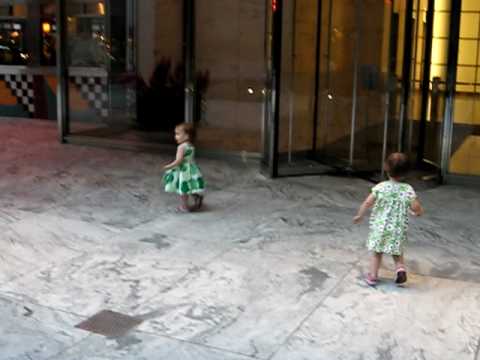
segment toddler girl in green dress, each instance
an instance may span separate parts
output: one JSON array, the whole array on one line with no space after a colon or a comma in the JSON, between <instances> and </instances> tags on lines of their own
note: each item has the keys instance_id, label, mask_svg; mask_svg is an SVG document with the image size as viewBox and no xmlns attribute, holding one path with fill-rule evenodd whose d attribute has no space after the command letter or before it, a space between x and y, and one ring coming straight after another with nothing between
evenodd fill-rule
<instances>
[{"instance_id":1,"label":"toddler girl in green dress","mask_svg":"<svg viewBox=\"0 0 480 360\"><path fill-rule=\"evenodd\" d=\"M367 244L368 250L372 252L370 270L365 279L368 285L375 286L377 282L379 269L383 254L392 255L395 263L395 284L404 284L407 280L403 254L405 243L407 239L408 219L409 212L417 216L423 215L423 209L413 189L409 184L402 182L409 169L409 162L407 156L402 153L393 153L386 160L384 167L389 177L388 181L381 182L372 188L372 192L363 203L354 219L354 223L360 223L368 209L373 207L370 222L370 229Z\"/></svg>"},{"instance_id":2,"label":"toddler girl in green dress","mask_svg":"<svg viewBox=\"0 0 480 360\"><path fill-rule=\"evenodd\" d=\"M176 158L174 161L164 166L164 170L167 170L163 178L166 193L167 192L180 194L181 204L177 209L178 212L189 212L193 210L198 210L202 207L204 188L204 181L199 168L194 161L195 151L193 144L195 137L195 129L193 125L188 123L182 123L175 127L175 139L178 145L177 149ZM189 206L189 197L193 197L194 201L193 207Z\"/></svg>"}]
</instances>

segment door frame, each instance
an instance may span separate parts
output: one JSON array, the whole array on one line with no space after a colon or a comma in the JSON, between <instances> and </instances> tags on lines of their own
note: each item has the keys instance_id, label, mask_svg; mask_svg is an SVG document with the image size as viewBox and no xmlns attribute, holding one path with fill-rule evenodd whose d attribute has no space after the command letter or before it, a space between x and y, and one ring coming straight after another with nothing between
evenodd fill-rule
<instances>
[{"instance_id":1,"label":"door frame","mask_svg":"<svg viewBox=\"0 0 480 360\"><path fill-rule=\"evenodd\" d=\"M440 170L442 182L445 182L447 178L451 179L456 177L461 178L466 178L463 176L450 174L449 170L453 137L454 117L454 104L457 73L458 57L460 30L462 0L452 0L451 5L450 31L448 45L447 77L446 86L446 98L444 116L442 131L441 166ZM471 182L478 182L477 178ZM473 176L467 178L476 178Z\"/></svg>"},{"instance_id":2,"label":"door frame","mask_svg":"<svg viewBox=\"0 0 480 360\"><path fill-rule=\"evenodd\" d=\"M428 0L428 7L426 17L426 30L424 48L422 87L421 92L421 113L419 126L418 143L418 147L416 159L416 166L422 169L430 169L435 168L438 176L438 182L443 183L448 173L453 133L453 113L458 56L459 39L461 8L461 0L451 0L449 36L448 44L447 67L447 72L445 98L446 98L442 123L440 125L440 140L437 146L439 159L437 164L425 158L425 148L427 133L427 122L429 102L431 90L430 87L430 75L433 39L433 31L435 11L435 0ZM402 146L405 146L405 123L403 123L401 142ZM407 105L405 109L407 115L409 94L406 90L404 96L404 101ZM410 76L404 80L407 81L407 86L410 90L412 77ZM404 52L404 67L407 61L405 56L407 52L405 47Z\"/></svg>"},{"instance_id":3,"label":"door frame","mask_svg":"<svg viewBox=\"0 0 480 360\"><path fill-rule=\"evenodd\" d=\"M262 171L271 178L275 178L279 176L279 134L280 112L281 78L282 46L282 27L284 4L283 0L266 0L266 41L265 45L266 53L266 79L264 99L264 122L263 127L264 133L262 137L264 139L262 167Z\"/></svg>"}]
</instances>

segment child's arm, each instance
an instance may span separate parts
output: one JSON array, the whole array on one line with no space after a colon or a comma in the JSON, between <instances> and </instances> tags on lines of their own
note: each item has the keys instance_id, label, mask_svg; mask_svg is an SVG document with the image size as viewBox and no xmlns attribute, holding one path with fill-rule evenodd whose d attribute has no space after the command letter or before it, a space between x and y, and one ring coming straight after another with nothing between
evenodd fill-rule
<instances>
[{"instance_id":1,"label":"child's arm","mask_svg":"<svg viewBox=\"0 0 480 360\"><path fill-rule=\"evenodd\" d=\"M424 210L419 200L417 199L416 199L412 201L410 208L415 216L421 216L424 214Z\"/></svg>"},{"instance_id":2,"label":"child's arm","mask_svg":"<svg viewBox=\"0 0 480 360\"><path fill-rule=\"evenodd\" d=\"M171 169L179 165L180 165L184 158L184 150L183 146L179 146L177 149L176 158L174 161L164 166L163 169L166 170Z\"/></svg>"},{"instance_id":3,"label":"child's arm","mask_svg":"<svg viewBox=\"0 0 480 360\"><path fill-rule=\"evenodd\" d=\"M356 215L353 220L354 223L357 224L361 222L367 210L373 206L375 202L375 196L371 193L365 200L360 207Z\"/></svg>"}]
</instances>

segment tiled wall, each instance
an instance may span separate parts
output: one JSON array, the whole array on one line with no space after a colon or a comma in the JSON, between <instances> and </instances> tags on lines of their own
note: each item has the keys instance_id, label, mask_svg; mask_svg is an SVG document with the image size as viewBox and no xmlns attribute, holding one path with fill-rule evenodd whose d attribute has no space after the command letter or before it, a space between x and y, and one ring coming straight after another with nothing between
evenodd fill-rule
<instances>
[{"instance_id":1,"label":"tiled wall","mask_svg":"<svg viewBox=\"0 0 480 360\"><path fill-rule=\"evenodd\" d=\"M23 117L54 120L56 119L56 113L57 79L55 75L49 74L42 75L38 74L18 73L8 73L6 74L0 74L0 116ZM70 81L70 107L72 112L83 112L88 111L101 118L108 117L109 113L108 94L108 78L104 77L86 76L71 76Z\"/></svg>"}]
</instances>

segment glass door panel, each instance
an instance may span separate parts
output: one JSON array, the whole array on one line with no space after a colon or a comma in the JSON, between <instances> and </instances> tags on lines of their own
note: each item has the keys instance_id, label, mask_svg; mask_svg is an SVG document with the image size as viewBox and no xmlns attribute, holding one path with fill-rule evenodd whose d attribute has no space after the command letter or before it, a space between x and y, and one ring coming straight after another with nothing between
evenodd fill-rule
<instances>
[{"instance_id":1,"label":"glass door panel","mask_svg":"<svg viewBox=\"0 0 480 360\"><path fill-rule=\"evenodd\" d=\"M378 171L383 165L382 157L385 131L396 132L387 126L389 106L387 102L390 98L388 93L389 77L391 73L391 57L390 50L392 39L391 35L392 5L388 2L381 2L373 0L356 2L355 20L357 32L357 38L353 40L354 61L353 88L352 96L353 102L351 116L352 120L349 155L349 163L354 171L370 173Z\"/></svg>"},{"instance_id":2,"label":"glass door panel","mask_svg":"<svg viewBox=\"0 0 480 360\"><path fill-rule=\"evenodd\" d=\"M394 151L402 151L408 154L413 162L417 159L417 164L429 174L423 172L411 174L413 177L434 174L438 174L440 163L441 136L444 106L445 74L442 69L446 64L448 52L448 46L441 47L449 28L449 15L447 9L434 7L434 0L398 0L393 3L392 28L400 28L398 35L393 38L393 43L391 50L392 59L390 66L393 77L391 81L392 85L390 92L390 120L385 155Z\"/></svg>"},{"instance_id":3,"label":"glass door panel","mask_svg":"<svg viewBox=\"0 0 480 360\"><path fill-rule=\"evenodd\" d=\"M102 1L76 0L67 2L67 54L69 69L69 94L70 126L71 134L124 142L139 142L172 143L172 131L175 125L184 120L185 78L185 69L183 61L183 41L184 15L182 2L175 0L106 0Z\"/></svg>"},{"instance_id":4,"label":"glass door panel","mask_svg":"<svg viewBox=\"0 0 480 360\"><path fill-rule=\"evenodd\" d=\"M316 2L304 0L283 1L280 106L279 133L279 159L281 174L292 174L324 173L339 170L358 171L378 169L381 163L386 107L384 86L388 72L391 6L387 3L373 0L352 2L345 0L327 0Z\"/></svg>"},{"instance_id":5,"label":"glass door panel","mask_svg":"<svg viewBox=\"0 0 480 360\"><path fill-rule=\"evenodd\" d=\"M455 90L453 125L449 172L457 175L480 176L480 2L470 1L463 1L460 18L460 31L459 48L457 62L457 78Z\"/></svg>"},{"instance_id":6,"label":"glass door panel","mask_svg":"<svg viewBox=\"0 0 480 360\"><path fill-rule=\"evenodd\" d=\"M405 82L404 86L409 86L408 103L408 115L406 123L406 128L402 135L407 137L404 141L401 136L397 141L397 150L401 149L410 155L411 159L415 159L419 150L419 132L422 115L424 78L426 69L425 61L428 51L427 47L430 42L427 38L428 34L427 14L428 6L428 0L414 0L413 7L409 22L405 26L411 26L411 30L413 38L411 53L409 82ZM401 1L405 4L407 1Z\"/></svg>"},{"instance_id":7,"label":"glass door panel","mask_svg":"<svg viewBox=\"0 0 480 360\"><path fill-rule=\"evenodd\" d=\"M352 133L352 120L356 121L357 109L357 95L359 60L358 18L356 2L341 0L330 1L322 1L322 17L320 47L321 54L320 73L321 79L318 97L320 111L319 118L318 141L316 151L319 157L326 163L341 167L351 166L350 161Z\"/></svg>"},{"instance_id":8,"label":"glass door panel","mask_svg":"<svg viewBox=\"0 0 480 360\"><path fill-rule=\"evenodd\" d=\"M70 130L74 134L108 137L111 133L109 121L111 117L112 106L115 102L114 98L118 98L118 94L112 94L112 90L115 90L115 86L112 82L112 63L118 60L113 55L112 47L114 39L110 36L110 14L106 1L94 2L86 0L66 1L67 23L67 50L65 55L67 59L69 80L69 98Z\"/></svg>"},{"instance_id":9,"label":"glass door panel","mask_svg":"<svg viewBox=\"0 0 480 360\"><path fill-rule=\"evenodd\" d=\"M285 0L283 4L282 30L281 77L279 120L279 149L280 175L288 175L300 173L322 172L326 170L314 160L317 131L316 107L319 78L319 24L319 7L321 2L313 2L305 0Z\"/></svg>"},{"instance_id":10,"label":"glass door panel","mask_svg":"<svg viewBox=\"0 0 480 360\"><path fill-rule=\"evenodd\" d=\"M277 135L278 127L275 123L275 101L274 96L276 95L275 88L275 74L274 70L275 66L274 61L274 39L276 39L276 32L274 24L277 20L273 16L278 16L277 11L273 4L267 4L265 11L265 62L266 80L263 92L262 145L262 157L261 164L263 172L272 177L278 176L278 162L277 158L278 154L277 143L276 139Z\"/></svg>"},{"instance_id":11,"label":"glass door panel","mask_svg":"<svg viewBox=\"0 0 480 360\"><path fill-rule=\"evenodd\" d=\"M136 98L137 102L135 128L137 133L145 140L163 143L173 143L173 130L175 125L185 120L185 81L186 77L185 54L185 14L183 1L173 0L143 0L134 2L136 6L136 34L137 42L134 49L136 72Z\"/></svg>"},{"instance_id":12,"label":"glass door panel","mask_svg":"<svg viewBox=\"0 0 480 360\"><path fill-rule=\"evenodd\" d=\"M405 90L409 83L408 79L404 79L405 53L407 49L408 51L406 38L408 27L412 25L409 19L407 7L407 0L397 0L393 2L391 9L389 45L388 50L388 69L386 77L386 93L388 104L388 108L384 125L384 140L382 152L382 158L392 152L399 151L402 145L402 132L405 116ZM383 160L377 165L379 172L383 172L382 165Z\"/></svg>"},{"instance_id":13,"label":"glass door panel","mask_svg":"<svg viewBox=\"0 0 480 360\"><path fill-rule=\"evenodd\" d=\"M448 41L450 25L450 6L448 1L434 3L434 16L432 40L432 50L431 54L428 98L426 115L425 124L424 148L423 159L424 163L431 165L436 169L440 169L442 139L443 123L445 107L445 100L447 73L448 51Z\"/></svg>"},{"instance_id":14,"label":"glass door panel","mask_svg":"<svg viewBox=\"0 0 480 360\"><path fill-rule=\"evenodd\" d=\"M0 115L5 116L39 119L56 120L56 101L57 81L55 73L56 55L56 7L55 0L0 0L0 90L2 94L0 98Z\"/></svg>"},{"instance_id":15,"label":"glass door panel","mask_svg":"<svg viewBox=\"0 0 480 360\"><path fill-rule=\"evenodd\" d=\"M265 67L265 38L267 1L194 0L195 10L194 48L195 56L195 91L193 99L193 120L198 126L198 144L201 148L244 153L262 153L262 120L264 113Z\"/></svg>"}]
</instances>

